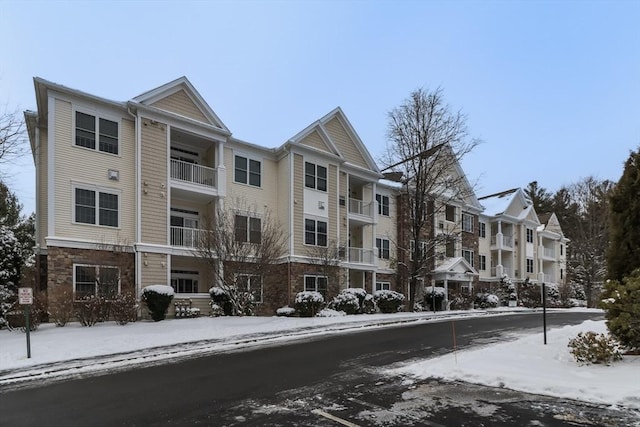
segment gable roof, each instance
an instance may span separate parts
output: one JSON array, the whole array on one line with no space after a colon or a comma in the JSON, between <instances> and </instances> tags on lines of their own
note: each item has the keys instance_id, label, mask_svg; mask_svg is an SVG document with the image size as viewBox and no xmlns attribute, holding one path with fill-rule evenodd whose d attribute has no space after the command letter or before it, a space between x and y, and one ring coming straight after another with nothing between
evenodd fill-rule
<instances>
[{"instance_id":1,"label":"gable roof","mask_svg":"<svg viewBox=\"0 0 640 427\"><path fill-rule=\"evenodd\" d=\"M441 264L437 266L433 271L435 273L470 273L476 275L478 274L476 270L471 265L464 257L451 257L453 258L448 258Z\"/></svg>"},{"instance_id":2,"label":"gable roof","mask_svg":"<svg viewBox=\"0 0 640 427\"><path fill-rule=\"evenodd\" d=\"M205 123L212 125L230 133L230 131L186 77L179 78L139 95L132 100L144 105L151 106L178 94L183 97L186 96L192 103L195 108L201 113ZM190 118L202 121L199 117L188 117ZM177 113L175 110L170 112Z\"/></svg>"},{"instance_id":3,"label":"gable roof","mask_svg":"<svg viewBox=\"0 0 640 427\"><path fill-rule=\"evenodd\" d=\"M514 188L505 191L482 197L478 199L485 209L484 215L495 217L498 216L505 216L514 218L521 221L528 220L539 224L540 222L531 201L521 188Z\"/></svg>"},{"instance_id":4,"label":"gable roof","mask_svg":"<svg viewBox=\"0 0 640 427\"><path fill-rule=\"evenodd\" d=\"M359 169L367 169L381 176L381 172L369 152L340 107L337 107L318 120L314 122L292 137L286 142L295 145L302 145L308 137L317 132L321 140L325 145L328 152L338 157L344 162ZM349 149L343 146L340 150L341 142L336 140L336 138L331 136L330 122L337 120L344 130L348 139L348 143L354 148L353 152L363 160L360 163L344 151ZM322 151L322 147L316 144L312 145L306 145Z\"/></svg>"}]
</instances>

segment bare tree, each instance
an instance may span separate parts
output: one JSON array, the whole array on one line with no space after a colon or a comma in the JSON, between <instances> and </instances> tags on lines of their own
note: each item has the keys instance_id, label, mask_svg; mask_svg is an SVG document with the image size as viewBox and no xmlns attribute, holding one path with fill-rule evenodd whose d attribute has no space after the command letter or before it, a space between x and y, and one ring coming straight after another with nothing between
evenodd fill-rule
<instances>
[{"instance_id":1,"label":"bare tree","mask_svg":"<svg viewBox=\"0 0 640 427\"><path fill-rule=\"evenodd\" d=\"M326 277L329 283L334 283L338 285L346 278L341 274L343 273L340 267L340 263L346 259L348 247L345 243L339 244L335 241L329 241L326 247L318 246L310 247L307 251L307 259L310 264L315 266L318 268L318 272Z\"/></svg>"},{"instance_id":2,"label":"bare tree","mask_svg":"<svg viewBox=\"0 0 640 427\"><path fill-rule=\"evenodd\" d=\"M0 164L9 162L23 155L27 152L25 141L25 125L19 110L10 111L4 106L0 115Z\"/></svg>"},{"instance_id":3,"label":"bare tree","mask_svg":"<svg viewBox=\"0 0 640 427\"><path fill-rule=\"evenodd\" d=\"M199 235L197 251L198 256L206 262L212 272L214 281L227 297L232 307L232 314L240 315L251 314L254 304L246 277L253 277L261 281L271 273L286 249L286 237L279 223L268 210L258 214L255 208L224 208L219 206L207 223L207 228Z\"/></svg>"},{"instance_id":4,"label":"bare tree","mask_svg":"<svg viewBox=\"0 0 640 427\"><path fill-rule=\"evenodd\" d=\"M461 111L453 112L444 100L442 88L431 91L421 89L415 90L401 105L390 112L387 134L389 144L383 163L387 165L386 169L397 176L401 174L403 178L399 204L401 211L399 221L404 221L406 228L398 237L399 267L404 266L409 279L409 310L414 307L419 279L429 275L434 266L435 257L451 242L459 238L460 229L456 228L438 233L434 231L434 220L447 209L449 202L462 202L472 195L472 189L459 167L461 159L473 149L480 141L476 139L469 139L465 116Z\"/></svg>"}]
</instances>

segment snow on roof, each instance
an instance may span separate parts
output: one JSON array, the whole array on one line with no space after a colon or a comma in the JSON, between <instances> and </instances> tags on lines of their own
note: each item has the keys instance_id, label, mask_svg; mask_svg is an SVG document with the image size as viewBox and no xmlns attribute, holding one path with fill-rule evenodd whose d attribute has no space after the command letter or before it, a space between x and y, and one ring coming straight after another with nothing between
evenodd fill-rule
<instances>
[{"instance_id":1,"label":"snow on roof","mask_svg":"<svg viewBox=\"0 0 640 427\"><path fill-rule=\"evenodd\" d=\"M517 188L494 194L482 197L478 199L479 201L485 209L484 214L490 216L496 216L504 213L507 209L518 189Z\"/></svg>"}]
</instances>

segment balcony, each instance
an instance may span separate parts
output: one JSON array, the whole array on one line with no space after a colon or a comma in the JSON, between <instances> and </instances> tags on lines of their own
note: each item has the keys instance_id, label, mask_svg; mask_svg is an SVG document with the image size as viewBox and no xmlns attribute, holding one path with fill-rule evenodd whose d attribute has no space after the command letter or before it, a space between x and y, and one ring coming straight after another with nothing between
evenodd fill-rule
<instances>
[{"instance_id":1,"label":"balcony","mask_svg":"<svg viewBox=\"0 0 640 427\"><path fill-rule=\"evenodd\" d=\"M556 252L554 248L546 248L546 246L543 250L543 257L546 259L556 260Z\"/></svg>"},{"instance_id":2,"label":"balcony","mask_svg":"<svg viewBox=\"0 0 640 427\"><path fill-rule=\"evenodd\" d=\"M175 159L171 159L170 168L170 175L173 185L178 188L186 190L196 191L213 192L217 193L217 169Z\"/></svg>"},{"instance_id":3,"label":"balcony","mask_svg":"<svg viewBox=\"0 0 640 427\"><path fill-rule=\"evenodd\" d=\"M349 218L361 223L366 223L368 224L373 223L374 211L374 206L373 202L365 202L361 200L357 199L349 198L348 202L348 206Z\"/></svg>"},{"instance_id":4,"label":"balcony","mask_svg":"<svg viewBox=\"0 0 640 427\"><path fill-rule=\"evenodd\" d=\"M170 240L171 246L187 248L196 248L199 242L201 242L203 237L206 230L185 227L171 226L170 229Z\"/></svg>"},{"instance_id":5,"label":"balcony","mask_svg":"<svg viewBox=\"0 0 640 427\"><path fill-rule=\"evenodd\" d=\"M544 273L543 275L543 279L545 283L554 283L556 282L555 277L555 275L553 274Z\"/></svg>"},{"instance_id":6,"label":"balcony","mask_svg":"<svg viewBox=\"0 0 640 427\"><path fill-rule=\"evenodd\" d=\"M506 236L497 234L499 235L492 235L490 242L492 249L513 249L513 236Z\"/></svg>"},{"instance_id":7,"label":"balcony","mask_svg":"<svg viewBox=\"0 0 640 427\"><path fill-rule=\"evenodd\" d=\"M361 248L349 247L348 250L349 253L348 262L352 263L363 264L373 264L373 250Z\"/></svg>"}]
</instances>

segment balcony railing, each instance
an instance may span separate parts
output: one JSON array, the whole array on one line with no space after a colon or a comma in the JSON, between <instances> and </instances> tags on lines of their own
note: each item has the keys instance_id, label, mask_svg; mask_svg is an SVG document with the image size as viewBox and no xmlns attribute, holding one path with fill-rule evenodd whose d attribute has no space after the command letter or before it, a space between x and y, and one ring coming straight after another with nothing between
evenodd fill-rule
<instances>
[{"instance_id":1,"label":"balcony railing","mask_svg":"<svg viewBox=\"0 0 640 427\"><path fill-rule=\"evenodd\" d=\"M543 252L545 257L550 258L555 258L555 249L553 248L544 248L544 250Z\"/></svg>"},{"instance_id":2,"label":"balcony railing","mask_svg":"<svg viewBox=\"0 0 640 427\"><path fill-rule=\"evenodd\" d=\"M513 237L511 236L504 236L503 234L502 239L502 247L507 247L512 248L513 246ZM492 246L496 246L498 242L498 236L496 235L492 235L491 238L491 244Z\"/></svg>"},{"instance_id":3,"label":"balcony railing","mask_svg":"<svg viewBox=\"0 0 640 427\"><path fill-rule=\"evenodd\" d=\"M368 249L349 247L349 262L356 263L369 264L373 264L373 251Z\"/></svg>"},{"instance_id":4,"label":"balcony railing","mask_svg":"<svg viewBox=\"0 0 640 427\"><path fill-rule=\"evenodd\" d=\"M490 271L491 277L497 277L497 267L491 267ZM511 273L510 275L511 269L509 268L503 267L502 270L503 274L505 274L510 277L511 277Z\"/></svg>"},{"instance_id":5,"label":"balcony railing","mask_svg":"<svg viewBox=\"0 0 640 427\"><path fill-rule=\"evenodd\" d=\"M195 248L201 242L203 237L206 230L197 229L184 227L172 226L171 225L170 230L171 245L180 247Z\"/></svg>"},{"instance_id":6,"label":"balcony railing","mask_svg":"<svg viewBox=\"0 0 640 427\"><path fill-rule=\"evenodd\" d=\"M361 215L371 217L373 216L373 208L372 210L373 202L365 202L361 200L349 198L349 213Z\"/></svg>"},{"instance_id":7,"label":"balcony railing","mask_svg":"<svg viewBox=\"0 0 640 427\"><path fill-rule=\"evenodd\" d=\"M216 188L216 169L203 166L179 160L171 159L171 178L177 180Z\"/></svg>"}]
</instances>

